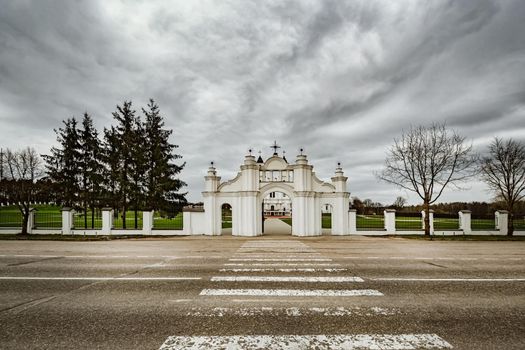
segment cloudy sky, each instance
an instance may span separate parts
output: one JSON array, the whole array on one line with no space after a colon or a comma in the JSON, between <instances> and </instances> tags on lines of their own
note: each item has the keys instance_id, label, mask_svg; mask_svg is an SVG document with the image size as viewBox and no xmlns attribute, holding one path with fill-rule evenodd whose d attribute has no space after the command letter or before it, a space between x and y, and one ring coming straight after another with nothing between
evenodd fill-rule
<instances>
[{"instance_id":1,"label":"cloudy sky","mask_svg":"<svg viewBox=\"0 0 525 350\"><path fill-rule=\"evenodd\" d=\"M329 179L338 160L342 162L353 195L389 204L399 195L408 197L412 203L418 202L415 196L377 181L373 173L381 168L387 146L411 125L445 121L482 151L493 136L525 140L525 2L477 0L447 1L340 1L254 1L245 0L213 1L50 1L0 0L0 146L16 148L30 145L45 154L56 140L53 128L59 127L62 119L90 112L99 129L111 125L111 113L122 101L131 99L138 110L151 96L158 102L187 165L180 176L188 183L189 199L197 202L203 189L203 176L210 160L214 160L224 180L233 177L248 149L262 150L264 156L271 155L270 145L276 140L286 151L291 161L303 146L319 178ZM441 200L489 200L491 195L483 184L473 181L467 191L445 193Z\"/></svg>"}]
</instances>

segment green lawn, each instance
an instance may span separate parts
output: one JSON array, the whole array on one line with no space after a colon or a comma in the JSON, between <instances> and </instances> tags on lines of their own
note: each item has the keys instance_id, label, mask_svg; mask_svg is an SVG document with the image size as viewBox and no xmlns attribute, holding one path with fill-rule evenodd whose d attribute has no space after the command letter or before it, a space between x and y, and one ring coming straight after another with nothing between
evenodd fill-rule
<instances>
[{"instance_id":1,"label":"green lawn","mask_svg":"<svg viewBox=\"0 0 525 350\"><path fill-rule=\"evenodd\" d=\"M291 226L292 226L292 218L280 218L280 220Z\"/></svg>"},{"instance_id":2,"label":"green lawn","mask_svg":"<svg viewBox=\"0 0 525 350\"><path fill-rule=\"evenodd\" d=\"M59 206L51 205L37 205L33 206L37 210L35 214L35 228L61 228L62 224L62 218L61 209ZM0 207L0 227L8 228L18 228L22 226L22 215L17 206L7 206L3 207Z\"/></svg>"},{"instance_id":3,"label":"green lawn","mask_svg":"<svg viewBox=\"0 0 525 350\"><path fill-rule=\"evenodd\" d=\"M232 218L231 211L226 211L222 213L221 227L224 228L232 228Z\"/></svg>"},{"instance_id":4,"label":"green lawn","mask_svg":"<svg viewBox=\"0 0 525 350\"><path fill-rule=\"evenodd\" d=\"M515 230L521 231L525 230L525 215L517 217L515 217L513 222L514 224Z\"/></svg>"},{"instance_id":5,"label":"green lawn","mask_svg":"<svg viewBox=\"0 0 525 350\"><path fill-rule=\"evenodd\" d=\"M417 235L398 235L384 236L382 237L395 238L401 238L421 240L428 240L459 241L525 241L525 236L512 236L486 235L464 235L460 234L453 236L431 235L433 236Z\"/></svg>"},{"instance_id":6,"label":"green lawn","mask_svg":"<svg viewBox=\"0 0 525 350\"><path fill-rule=\"evenodd\" d=\"M483 219L471 218L471 230L495 230L495 220L494 218L488 219Z\"/></svg>"},{"instance_id":7,"label":"green lawn","mask_svg":"<svg viewBox=\"0 0 525 350\"><path fill-rule=\"evenodd\" d=\"M384 219L383 215L357 215L356 221L357 230L383 230L384 228Z\"/></svg>"},{"instance_id":8,"label":"green lawn","mask_svg":"<svg viewBox=\"0 0 525 350\"><path fill-rule=\"evenodd\" d=\"M61 207L53 205L36 205L33 207L37 210L35 214L35 228L51 228L60 229L62 226L62 218ZM21 227L22 221L22 215L16 206L8 206L4 207L0 207L0 228L17 228ZM75 211L74 216L74 227L78 229L98 229L102 228L102 220L101 213L98 209L95 215L94 228L92 226L91 209L87 213L87 228L85 224L84 212ZM174 218L170 219L166 217L161 217L159 213L155 211L154 218L154 229L166 229L181 230L183 227L183 216L181 212ZM127 211L126 216L126 229L135 229L135 220L133 211ZM120 214L119 217L113 219L113 229L122 229L123 225L123 221ZM142 211L138 211L138 229L142 229Z\"/></svg>"},{"instance_id":9,"label":"green lawn","mask_svg":"<svg viewBox=\"0 0 525 350\"><path fill-rule=\"evenodd\" d=\"M0 207L0 227L7 228L17 228L22 226L22 216L19 210L15 208L7 207Z\"/></svg>"},{"instance_id":10,"label":"green lawn","mask_svg":"<svg viewBox=\"0 0 525 350\"><path fill-rule=\"evenodd\" d=\"M459 217L457 218L441 218L434 216L434 230L459 230Z\"/></svg>"},{"instance_id":11,"label":"green lawn","mask_svg":"<svg viewBox=\"0 0 525 350\"><path fill-rule=\"evenodd\" d=\"M321 223L323 229L328 229L332 227L331 222L331 214L329 213L323 213L321 217L322 219Z\"/></svg>"},{"instance_id":12,"label":"green lawn","mask_svg":"<svg viewBox=\"0 0 525 350\"><path fill-rule=\"evenodd\" d=\"M176 217L172 218L162 217L159 215L155 214L153 224L153 228L156 229L182 230L183 228L183 213L181 212L182 213L178 213Z\"/></svg>"}]
</instances>

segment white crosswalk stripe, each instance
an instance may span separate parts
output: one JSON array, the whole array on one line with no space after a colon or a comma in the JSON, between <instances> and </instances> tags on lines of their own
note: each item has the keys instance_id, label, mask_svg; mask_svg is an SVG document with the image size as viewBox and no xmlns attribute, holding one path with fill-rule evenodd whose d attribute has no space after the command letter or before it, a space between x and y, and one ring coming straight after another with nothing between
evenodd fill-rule
<instances>
[{"instance_id":1,"label":"white crosswalk stripe","mask_svg":"<svg viewBox=\"0 0 525 350\"><path fill-rule=\"evenodd\" d=\"M294 297L343 297L366 296L384 296L381 292L371 289L363 289L341 290L334 289L326 290L312 290L290 289L205 289L201 291L200 295L217 296L263 296Z\"/></svg>"},{"instance_id":2,"label":"white crosswalk stripe","mask_svg":"<svg viewBox=\"0 0 525 350\"><path fill-rule=\"evenodd\" d=\"M194 336L190 337L176 336L169 337L159 350L190 349L208 349L212 348L231 349L329 349L420 349L451 349L451 345L436 334L359 334L357 335L282 335L278 336L270 335L263 335L253 336L249 335L237 336Z\"/></svg>"},{"instance_id":3,"label":"white crosswalk stripe","mask_svg":"<svg viewBox=\"0 0 525 350\"><path fill-rule=\"evenodd\" d=\"M202 317L247 316L260 316L264 315L281 316L287 316L296 317L317 315L326 316L392 316L400 313L398 309L378 307L310 307L306 308L292 307L283 308L265 307L242 307L238 308L226 307L215 307L211 309L201 308L192 308L185 316Z\"/></svg>"},{"instance_id":4,"label":"white crosswalk stripe","mask_svg":"<svg viewBox=\"0 0 525 350\"><path fill-rule=\"evenodd\" d=\"M345 268L320 268L322 269L316 268L226 268L218 270L221 272L341 272L348 270Z\"/></svg>"},{"instance_id":5,"label":"white crosswalk stripe","mask_svg":"<svg viewBox=\"0 0 525 350\"><path fill-rule=\"evenodd\" d=\"M344 276L330 277L320 276L314 277L292 276L215 276L211 278L211 281L218 282L222 281L237 282L310 282L333 283L356 282L363 282L363 279L359 277L348 277Z\"/></svg>"}]
</instances>

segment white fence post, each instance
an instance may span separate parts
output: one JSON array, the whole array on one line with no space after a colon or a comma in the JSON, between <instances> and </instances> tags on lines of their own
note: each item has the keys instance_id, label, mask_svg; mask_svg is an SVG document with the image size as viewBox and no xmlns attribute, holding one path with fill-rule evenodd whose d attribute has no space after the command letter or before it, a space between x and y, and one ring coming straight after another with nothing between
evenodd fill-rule
<instances>
[{"instance_id":1,"label":"white fence post","mask_svg":"<svg viewBox=\"0 0 525 350\"><path fill-rule=\"evenodd\" d=\"M502 210L499 210L495 212L496 228L497 229L499 230L500 235L507 235L508 233L508 211Z\"/></svg>"},{"instance_id":2,"label":"white fence post","mask_svg":"<svg viewBox=\"0 0 525 350\"><path fill-rule=\"evenodd\" d=\"M358 232L357 231L357 210L355 209L349 209L348 213L349 229L350 234Z\"/></svg>"},{"instance_id":3,"label":"white fence post","mask_svg":"<svg viewBox=\"0 0 525 350\"><path fill-rule=\"evenodd\" d=\"M60 211L62 211L61 216L62 214L62 234L67 235L71 235L72 233L72 228L74 228L74 222L73 218L74 212L73 208L65 207Z\"/></svg>"},{"instance_id":4,"label":"white fence post","mask_svg":"<svg viewBox=\"0 0 525 350\"><path fill-rule=\"evenodd\" d=\"M143 228L142 230L144 235L151 235L152 233L153 225L153 221L154 211L152 210L150 211L143 211Z\"/></svg>"},{"instance_id":5,"label":"white fence post","mask_svg":"<svg viewBox=\"0 0 525 350\"><path fill-rule=\"evenodd\" d=\"M36 209L34 208L30 208L29 211L29 215L27 225L27 233L30 234L32 233L34 228L35 228L35 217Z\"/></svg>"},{"instance_id":6,"label":"white fence post","mask_svg":"<svg viewBox=\"0 0 525 350\"><path fill-rule=\"evenodd\" d=\"M387 233L391 234L395 234L396 229L395 226L396 221L395 223L396 210L394 209L385 209L384 214L384 227Z\"/></svg>"},{"instance_id":7,"label":"white fence post","mask_svg":"<svg viewBox=\"0 0 525 350\"><path fill-rule=\"evenodd\" d=\"M429 218L430 234L433 235L434 233L434 210L430 209L429 212ZM424 210L422 210L421 212L422 226L423 231L425 228L425 220L426 214Z\"/></svg>"},{"instance_id":8,"label":"white fence post","mask_svg":"<svg viewBox=\"0 0 525 350\"><path fill-rule=\"evenodd\" d=\"M113 227L113 209L111 208L102 208L102 228L101 233L104 235L111 235L111 231Z\"/></svg>"},{"instance_id":9,"label":"white fence post","mask_svg":"<svg viewBox=\"0 0 525 350\"><path fill-rule=\"evenodd\" d=\"M471 211L469 210L462 210L458 213L459 217L459 227L463 232L465 234L470 234L472 233L471 226Z\"/></svg>"}]
</instances>

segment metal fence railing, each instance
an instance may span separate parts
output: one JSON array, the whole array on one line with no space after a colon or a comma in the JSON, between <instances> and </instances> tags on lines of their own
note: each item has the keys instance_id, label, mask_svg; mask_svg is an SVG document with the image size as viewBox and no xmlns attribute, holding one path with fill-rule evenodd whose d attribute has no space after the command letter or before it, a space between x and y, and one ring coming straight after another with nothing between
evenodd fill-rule
<instances>
[{"instance_id":1,"label":"metal fence railing","mask_svg":"<svg viewBox=\"0 0 525 350\"><path fill-rule=\"evenodd\" d=\"M34 214L34 228L39 229L62 229L62 213L59 211L36 211Z\"/></svg>"},{"instance_id":2,"label":"metal fence railing","mask_svg":"<svg viewBox=\"0 0 525 350\"><path fill-rule=\"evenodd\" d=\"M135 212L131 210L126 212L126 219L125 217L126 222L125 229L130 230L136 229L141 230L143 226L143 215L142 211L138 211L136 221L135 218ZM119 212L117 216L113 218L113 229L124 229L124 223L123 225L124 219L122 213Z\"/></svg>"},{"instance_id":3,"label":"metal fence railing","mask_svg":"<svg viewBox=\"0 0 525 350\"><path fill-rule=\"evenodd\" d=\"M155 216L153 219L153 230L183 230L183 213L178 213L175 217L163 216ZM230 223L231 221L231 215L230 217ZM230 226L231 228L231 223Z\"/></svg>"},{"instance_id":4,"label":"metal fence railing","mask_svg":"<svg viewBox=\"0 0 525 350\"><path fill-rule=\"evenodd\" d=\"M423 228L422 218L422 214L417 212L397 212L396 215L396 220L395 224L396 230L422 230Z\"/></svg>"},{"instance_id":5,"label":"metal fence railing","mask_svg":"<svg viewBox=\"0 0 525 350\"><path fill-rule=\"evenodd\" d=\"M519 213L513 215L513 219L514 229L517 231L525 231L525 213Z\"/></svg>"},{"instance_id":6,"label":"metal fence railing","mask_svg":"<svg viewBox=\"0 0 525 350\"><path fill-rule=\"evenodd\" d=\"M86 213L79 211L75 211L73 218L73 224L75 229L102 229L102 215L101 210L95 208L94 212L90 210Z\"/></svg>"},{"instance_id":7,"label":"metal fence railing","mask_svg":"<svg viewBox=\"0 0 525 350\"><path fill-rule=\"evenodd\" d=\"M471 230L475 231L478 230L496 230L495 219L495 214L481 215L477 214L479 215L472 215L471 218Z\"/></svg>"},{"instance_id":8,"label":"metal fence railing","mask_svg":"<svg viewBox=\"0 0 525 350\"><path fill-rule=\"evenodd\" d=\"M384 217L383 215L373 214L369 215L365 214L358 214L356 218L356 222L357 230L384 230Z\"/></svg>"},{"instance_id":9,"label":"metal fence railing","mask_svg":"<svg viewBox=\"0 0 525 350\"><path fill-rule=\"evenodd\" d=\"M434 213L434 230L444 231L449 230L459 230L459 215L456 213Z\"/></svg>"},{"instance_id":10,"label":"metal fence railing","mask_svg":"<svg viewBox=\"0 0 525 350\"><path fill-rule=\"evenodd\" d=\"M5 210L0 209L0 228L21 228L23 220L21 212L17 209L12 209L14 210L9 209Z\"/></svg>"}]
</instances>

